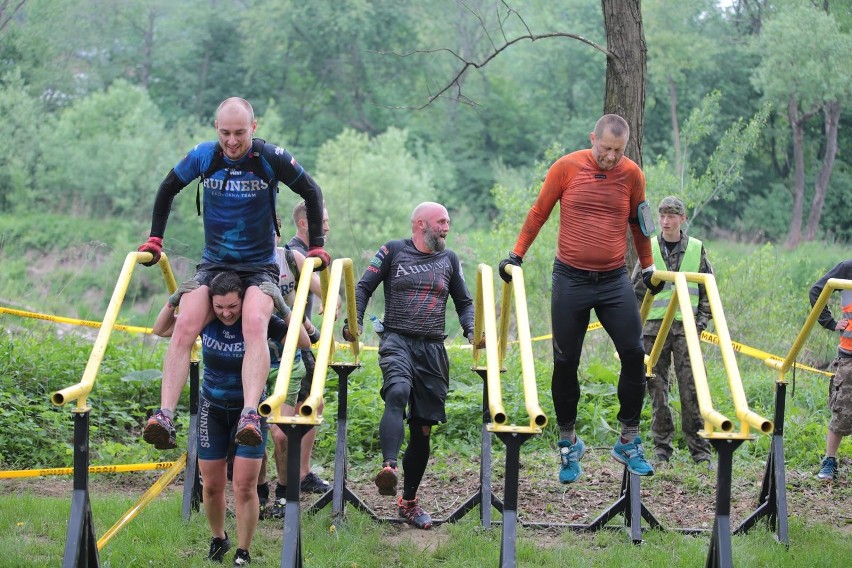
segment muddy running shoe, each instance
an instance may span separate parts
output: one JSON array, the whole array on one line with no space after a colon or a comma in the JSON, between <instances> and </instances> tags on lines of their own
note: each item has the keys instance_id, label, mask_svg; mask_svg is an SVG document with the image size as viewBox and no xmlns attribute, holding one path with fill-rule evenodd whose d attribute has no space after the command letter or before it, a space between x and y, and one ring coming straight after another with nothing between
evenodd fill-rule
<instances>
[{"instance_id":1,"label":"muddy running shoe","mask_svg":"<svg viewBox=\"0 0 852 568\"><path fill-rule=\"evenodd\" d=\"M620 437L610 453L618 462L626 465L629 472L641 476L649 476L654 474L654 468L644 457L643 448L641 440L637 435L632 442L622 443Z\"/></svg>"},{"instance_id":2,"label":"muddy running shoe","mask_svg":"<svg viewBox=\"0 0 852 568\"><path fill-rule=\"evenodd\" d=\"M374 480L380 495L391 496L395 496L397 492L398 476L396 464L389 462L385 462L381 471L376 476Z\"/></svg>"},{"instance_id":3,"label":"muddy running shoe","mask_svg":"<svg viewBox=\"0 0 852 568\"><path fill-rule=\"evenodd\" d=\"M234 566L246 566L251 564L251 559L248 551L240 548L238 548L235 554L234 559Z\"/></svg>"},{"instance_id":4,"label":"muddy running shoe","mask_svg":"<svg viewBox=\"0 0 852 568\"><path fill-rule=\"evenodd\" d=\"M286 505L286 498L277 498L274 502L268 514L269 518L276 519L282 519L285 517Z\"/></svg>"},{"instance_id":5,"label":"muddy running shoe","mask_svg":"<svg viewBox=\"0 0 852 568\"><path fill-rule=\"evenodd\" d=\"M821 464L820 469L816 477L820 480L825 481L832 481L836 480L838 473L838 464L835 457L825 457Z\"/></svg>"},{"instance_id":6,"label":"muddy running shoe","mask_svg":"<svg viewBox=\"0 0 852 568\"><path fill-rule=\"evenodd\" d=\"M235 440L237 444L249 446L259 446L263 441L261 426L261 418L259 414L255 413L249 413L241 416L238 425L237 431L235 435Z\"/></svg>"},{"instance_id":7,"label":"muddy running shoe","mask_svg":"<svg viewBox=\"0 0 852 568\"><path fill-rule=\"evenodd\" d=\"M163 450L177 448L175 427L172 422L159 408L148 420L143 431L143 440L154 445L156 449Z\"/></svg>"},{"instance_id":8,"label":"muddy running shoe","mask_svg":"<svg viewBox=\"0 0 852 568\"><path fill-rule=\"evenodd\" d=\"M406 519L406 522L420 529L429 529L432 525L432 520L429 514L422 509L418 504L419 500L418 498L411 500L405 500L400 496L398 499L398 511L400 516Z\"/></svg>"},{"instance_id":9,"label":"muddy running shoe","mask_svg":"<svg viewBox=\"0 0 852 568\"><path fill-rule=\"evenodd\" d=\"M560 466L559 477L560 483L564 484L573 483L580 477L582 470L579 461L583 456L585 451L585 445L578 435L572 445L568 439L558 441L560 457Z\"/></svg>"},{"instance_id":10,"label":"muddy running shoe","mask_svg":"<svg viewBox=\"0 0 852 568\"><path fill-rule=\"evenodd\" d=\"M225 554L232 548L226 531L225 538L211 537L210 547L208 555L208 559L212 561L222 563Z\"/></svg>"},{"instance_id":11,"label":"muddy running shoe","mask_svg":"<svg viewBox=\"0 0 852 568\"><path fill-rule=\"evenodd\" d=\"M330 485L327 481L323 480L313 472L309 472L300 484L300 491L304 493L314 493L321 494L326 492L330 489Z\"/></svg>"}]
</instances>

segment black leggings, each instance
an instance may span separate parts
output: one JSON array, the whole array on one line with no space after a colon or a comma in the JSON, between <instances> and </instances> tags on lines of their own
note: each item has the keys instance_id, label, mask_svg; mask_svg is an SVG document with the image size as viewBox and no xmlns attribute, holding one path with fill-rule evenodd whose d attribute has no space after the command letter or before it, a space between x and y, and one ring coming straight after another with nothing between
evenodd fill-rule
<instances>
[{"instance_id":1,"label":"black leggings","mask_svg":"<svg viewBox=\"0 0 852 568\"><path fill-rule=\"evenodd\" d=\"M384 393L385 407L379 429L379 436L384 462L396 463L404 437L404 428L405 408L409 401L411 386L405 382L398 382L387 386ZM414 499L425 471L430 455L430 423L414 418L409 420L409 443L403 456L402 464L404 472L403 499L409 500Z\"/></svg>"},{"instance_id":2,"label":"black leggings","mask_svg":"<svg viewBox=\"0 0 852 568\"><path fill-rule=\"evenodd\" d=\"M627 426L635 426L639 424L645 393L644 350L642 340L642 328L639 306L625 269L603 273L592 273L575 269L557 260L554 264L551 309L552 315L554 366L551 387L558 426L571 428L575 427L580 391L578 371L583 342L590 319L590 312L594 309L599 321L615 345L621 364L617 393L620 405L617 417L620 423Z\"/></svg>"}]
</instances>

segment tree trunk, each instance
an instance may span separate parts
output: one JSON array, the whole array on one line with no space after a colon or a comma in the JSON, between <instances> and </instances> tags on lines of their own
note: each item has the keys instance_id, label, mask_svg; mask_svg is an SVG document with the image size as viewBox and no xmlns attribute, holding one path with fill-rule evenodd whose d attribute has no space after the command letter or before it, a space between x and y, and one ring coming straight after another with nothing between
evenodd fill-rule
<instances>
[{"instance_id":1,"label":"tree trunk","mask_svg":"<svg viewBox=\"0 0 852 568\"><path fill-rule=\"evenodd\" d=\"M788 105L788 116L791 127L794 159L794 173L793 204L789 229L786 244L788 248L793 249L797 247L801 240L801 231L804 196L804 128L802 119L799 115L798 102L795 95L791 95Z\"/></svg>"},{"instance_id":2,"label":"tree trunk","mask_svg":"<svg viewBox=\"0 0 852 568\"><path fill-rule=\"evenodd\" d=\"M608 50L614 55L607 59L604 114L617 114L626 119L632 130L625 154L642 167L642 143L646 90L645 86L647 50L643 32L640 5L640 0L602 0L602 5Z\"/></svg>"},{"instance_id":3,"label":"tree trunk","mask_svg":"<svg viewBox=\"0 0 852 568\"><path fill-rule=\"evenodd\" d=\"M834 164L837 151L837 141L838 127L841 110L840 101L832 101L823 107L826 148L821 171L815 183L815 191L805 232L805 241L811 241L815 240Z\"/></svg>"},{"instance_id":4,"label":"tree trunk","mask_svg":"<svg viewBox=\"0 0 852 568\"><path fill-rule=\"evenodd\" d=\"M679 123L677 113L677 93L676 86L670 75L668 78L670 105L670 109L675 157L674 170L678 179L682 178L683 173L682 169L683 165L683 161L681 145L679 133Z\"/></svg>"},{"instance_id":5,"label":"tree trunk","mask_svg":"<svg viewBox=\"0 0 852 568\"><path fill-rule=\"evenodd\" d=\"M644 37L640 5L640 0L601 0L608 50L613 56L607 58L604 113L621 115L630 125L630 137L625 154L642 167L642 144L646 90L647 49ZM627 234L628 246L625 260L630 270L635 265L638 259L630 230Z\"/></svg>"}]
</instances>

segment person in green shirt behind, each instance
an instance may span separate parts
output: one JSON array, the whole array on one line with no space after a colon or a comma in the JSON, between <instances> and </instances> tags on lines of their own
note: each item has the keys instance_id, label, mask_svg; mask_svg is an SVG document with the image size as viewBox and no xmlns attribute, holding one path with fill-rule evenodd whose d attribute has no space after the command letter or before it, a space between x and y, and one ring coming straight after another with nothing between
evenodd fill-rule
<instances>
[{"instance_id":1,"label":"person in green shirt behind","mask_svg":"<svg viewBox=\"0 0 852 568\"><path fill-rule=\"evenodd\" d=\"M669 372L673 361L681 404L681 429L693 460L711 466L711 450L709 442L697 433L704 425L699 411L697 397L681 314L678 310L653 371L655 377L646 383L652 403L652 417L651 428L654 441L654 454L657 462L668 462L672 455L675 427L668 399L670 388ZM658 209L661 232L652 242L652 253L655 266L670 271L693 272L714 274L701 241L686 234L682 228L687 219L683 200L670 196L661 200ZM672 296L673 284L667 281L663 290L655 296L643 330L643 340L646 353L650 353L660 329L664 315ZM689 282L690 299L699 335L705 330L712 316L704 285ZM637 263L632 279L639 303L645 297L646 287L643 281L641 268Z\"/></svg>"}]
</instances>

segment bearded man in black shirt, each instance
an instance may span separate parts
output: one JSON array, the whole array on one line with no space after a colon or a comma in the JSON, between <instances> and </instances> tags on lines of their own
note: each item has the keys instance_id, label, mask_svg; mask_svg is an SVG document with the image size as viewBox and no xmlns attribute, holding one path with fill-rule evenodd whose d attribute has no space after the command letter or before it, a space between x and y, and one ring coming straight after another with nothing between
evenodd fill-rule
<instances>
[{"instance_id":1,"label":"bearded man in black shirt","mask_svg":"<svg viewBox=\"0 0 852 568\"><path fill-rule=\"evenodd\" d=\"M425 471L430 452L430 433L433 425L446 422L445 403L449 387L449 361L444 344L447 299L451 296L466 338L472 342L474 326L474 307L457 255L445 247L451 221L446 208L435 202L424 202L416 207L411 217L412 238L388 241L378 250L356 287L357 323L360 331L367 303L379 284L383 284L385 300L384 331L380 334L379 363L383 376L382 396L386 406L378 429L383 457L382 468L374 480L381 495L397 496L397 460L405 436L404 419L408 418L409 442L402 459L404 473L402 495L398 497L398 513L416 528L427 529L433 524L430 515L418 505L417 491ZM355 340L347 322L343 330L344 340Z\"/></svg>"}]
</instances>

